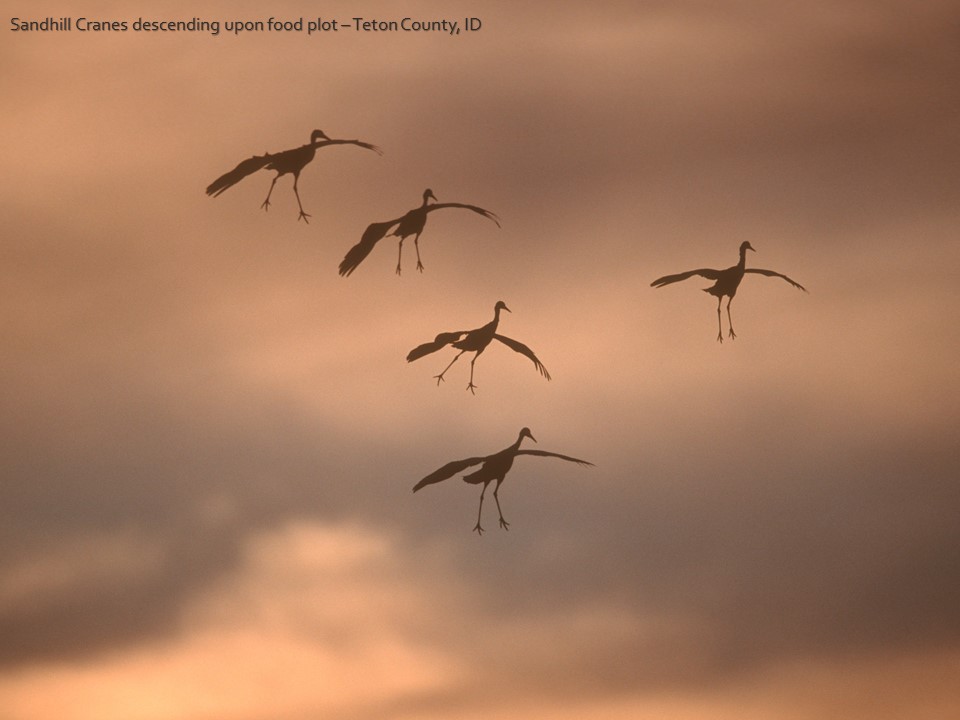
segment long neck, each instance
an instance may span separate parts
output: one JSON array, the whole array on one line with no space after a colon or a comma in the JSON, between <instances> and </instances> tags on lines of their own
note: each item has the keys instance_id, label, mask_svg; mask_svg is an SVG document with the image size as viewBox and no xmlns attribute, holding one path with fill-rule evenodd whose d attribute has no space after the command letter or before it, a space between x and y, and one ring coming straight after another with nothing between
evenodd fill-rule
<instances>
[{"instance_id":1,"label":"long neck","mask_svg":"<svg viewBox=\"0 0 960 720\"><path fill-rule=\"evenodd\" d=\"M515 451L519 449L522 441L525 436L521 433L518 437L514 444L511 447L513 451Z\"/></svg>"},{"instance_id":2,"label":"long neck","mask_svg":"<svg viewBox=\"0 0 960 720\"><path fill-rule=\"evenodd\" d=\"M429 199L430 196L426 195L424 195L421 207L425 207L428 205Z\"/></svg>"},{"instance_id":3,"label":"long neck","mask_svg":"<svg viewBox=\"0 0 960 720\"><path fill-rule=\"evenodd\" d=\"M739 251L739 258L738 267L741 271L745 269L745 262L747 247L741 247Z\"/></svg>"}]
</instances>

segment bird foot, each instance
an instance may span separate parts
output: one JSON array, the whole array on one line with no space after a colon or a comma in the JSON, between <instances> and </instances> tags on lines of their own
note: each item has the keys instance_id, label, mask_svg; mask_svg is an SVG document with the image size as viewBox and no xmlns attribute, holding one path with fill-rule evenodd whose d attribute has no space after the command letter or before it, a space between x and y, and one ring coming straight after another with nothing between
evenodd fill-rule
<instances>
[{"instance_id":1,"label":"bird foot","mask_svg":"<svg viewBox=\"0 0 960 720\"><path fill-rule=\"evenodd\" d=\"M735 333L731 327L729 331L729 336L731 339L735 339L737 337Z\"/></svg>"},{"instance_id":2,"label":"bird foot","mask_svg":"<svg viewBox=\"0 0 960 720\"><path fill-rule=\"evenodd\" d=\"M266 211L268 211L269 208L271 204L269 200L269 198L262 203L260 207Z\"/></svg>"},{"instance_id":3,"label":"bird foot","mask_svg":"<svg viewBox=\"0 0 960 720\"><path fill-rule=\"evenodd\" d=\"M301 210L299 214L298 221L301 219L304 220L305 223L309 224L308 217L311 217L311 215L306 213L305 212Z\"/></svg>"},{"instance_id":4,"label":"bird foot","mask_svg":"<svg viewBox=\"0 0 960 720\"><path fill-rule=\"evenodd\" d=\"M395 272L399 277L401 274L401 267L399 263L398 264L396 268Z\"/></svg>"},{"instance_id":5,"label":"bird foot","mask_svg":"<svg viewBox=\"0 0 960 720\"><path fill-rule=\"evenodd\" d=\"M417 262L417 266L416 266L418 271L423 272L424 268L423 264L418 260Z\"/></svg>"},{"instance_id":6,"label":"bird foot","mask_svg":"<svg viewBox=\"0 0 960 720\"><path fill-rule=\"evenodd\" d=\"M483 529L480 524L479 521L476 526L472 529L478 533L478 535L482 535L483 531Z\"/></svg>"},{"instance_id":7,"label":"bird foot","mask_svg":"<svg viewBox=\"0 0 960 720\"><path fill-rule=\"evenodd\" d=\"M722 332L720 332L717 338L718 342L723 343L723 337Z\"/></svg>"},{"instance_id":8,"label":"bird foot","mask_svg":"<svg viewBox=\"0 0 960 720\"><path fill-rule=\"evenodd\" d=\"M478 387L471 382L470 382L467 387L468 391L469 390L474 396L475 394L474 390Z\"/></svg>"},{"instance_id":9,"label":"bird foot","mask_svg":"<svg viewBox=\"0 0 960 720\"><path fill-rule=\"evenodd\" d=\"M443 383L444 379L443 374L439 374L441 375L433 376L437 381L437 382L438 387L442 381Z\"/></svg>"},{"instance_id":10,"label":"bird foot","mask_svg":"<svg viewBox=\"0 0 960 720\"><path fill-rule=\"evenodd\" d=\"M509 530L509 523L502 517L500 517L500 526L505 530Z\"/></svg>"}]
</instances>

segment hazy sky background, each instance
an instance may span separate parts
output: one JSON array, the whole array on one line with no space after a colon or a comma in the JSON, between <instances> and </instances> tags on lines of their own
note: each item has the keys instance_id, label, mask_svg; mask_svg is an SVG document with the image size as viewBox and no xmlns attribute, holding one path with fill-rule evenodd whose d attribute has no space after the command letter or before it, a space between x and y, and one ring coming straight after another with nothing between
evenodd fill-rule
<instances>
[{"instance_id":1,"label":"hazy sky background","mask_svg":"<svg viewBox=\"0 0 960 720\"><path fill-rule=\"evenodd\" d=\"M556 3L121 3L3 3L0 294L0 714L11 720L581 718L938 720L960 714L960 376L957 371L960 246L960 12L954 2L715 2L679 0L565 7ZM11 33L8 20L81 15L112 20L345 17L483 20L478 34L177 34ZM511 531L498 529L494 503L486 505L484 537L471 533L480 490L454 479L411 495L413 483L449 460L494 452L529 425L542 448L592 460L596 468L521 457L499 493ZM384 157L353 147L322 149L299 181L310 224L299 223L289 175L278 181L269 213L259 210L273 173L259 172L214 200L203 189L244 157L305 144L312 129L381 145ZM395 239L384 240L349 279L336 266L368 225L416 207L426 186L441 200L478 204L499 214L503 228L462 210L432 213L420 244L426 272L416 274L411 244L398 279ZM441 331L482 326L500 299L510 305L500 331L531 346L554 377L550 383L508 348L493 345L476 364L477 396L466 393L467 355L434 385L452 350L406 364L406 352ZM652 279L691 268L731 266L744 239L758 249L747 262L786 273L810 289L807 295L776 279L748 275L733 304L737 341L717 344L715 304L699 278L654 291Z\"/></svg>"}]
</instances>

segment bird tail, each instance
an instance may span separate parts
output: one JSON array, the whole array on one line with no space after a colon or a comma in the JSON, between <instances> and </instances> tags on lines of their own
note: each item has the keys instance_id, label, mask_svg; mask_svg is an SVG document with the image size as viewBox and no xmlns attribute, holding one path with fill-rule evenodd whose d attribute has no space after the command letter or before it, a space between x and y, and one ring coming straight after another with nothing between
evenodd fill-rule
<instances>
[{"instance_id":1,"label":"bird tail","mask_svg":"<svg viewBox=\"0 0 960 720\"><path fill-rule=\"evenodd\" d=\"M263 168L273 159L269 153L262 156L254 156L241 162L232 170L222 175L211 183L206 189L206 194L216 197L227 189L231 187L249 175Z\"/></svg>"},{"instance_id":2,"label":"bird tail","mask_svg":"<svg viewBox=\"0 0 960 720\"><path fill-rule=\"evenodd\" d=\"M347 252L339 267L339 275L344 276L349 276L369 254L379 240L386 236L390 228L399 221L393 220L385 222L370 224L363 234L360 241Z\"/></svg>"}]
</instances>

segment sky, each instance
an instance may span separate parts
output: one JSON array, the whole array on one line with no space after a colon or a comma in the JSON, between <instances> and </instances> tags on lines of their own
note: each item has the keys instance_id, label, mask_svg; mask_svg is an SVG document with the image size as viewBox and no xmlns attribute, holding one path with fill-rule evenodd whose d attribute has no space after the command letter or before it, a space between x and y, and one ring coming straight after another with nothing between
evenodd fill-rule
<instances>
[{"instance_id":1,"label":"sky","mask_svg":"<svg viewBox=\"0 0 960 720\"><path fill-rule=\"evenodd\" d=\"M13 32L10 21L81 15L75 3L4 3L0 287L0 715L11 720L574 718L937 720L960 713L960 494L958 482L960 204L960 10L949 1L601 2L574 8L551 3L219 2L87 3L84 17L108 20L343 18L481 20L473 33L257 33ZM586 459L594 468L531 455L518 457L498 496L510 531L501 530L488 492L477 536L479 488L454 478L412 494L415 482L451 460L487 455L509 446L529 426L540 449ZM311 222L298 222L290 175L278 179L268 213L260 209L273 173L261 170L214 199L204 188L246 157L304 145L313 130L379 145L383 156L349 145L321 149L300 176L299 193ZM349 278L337 266L367 226L416 208L426 187L442 202L472 203L498 214L503 227L462 209L432 212L421 238L422 274L408 241L397 277L397 238L385 238ZM509 305L497 332L529 345L553 376L543 379L528 360L495 342L477 361L473 396L466 354L437 386L434 378L456 355L450 348L407 364L406 352L440 333L487 324L499 299ZM650 282L669 273L734 265L741 241L752 243L747 265L789 274L808 294L778 279L748 274L731 306L737 337L718 344L716 306L701 277L654 290Z\"/></svg>"}]
</instances>

